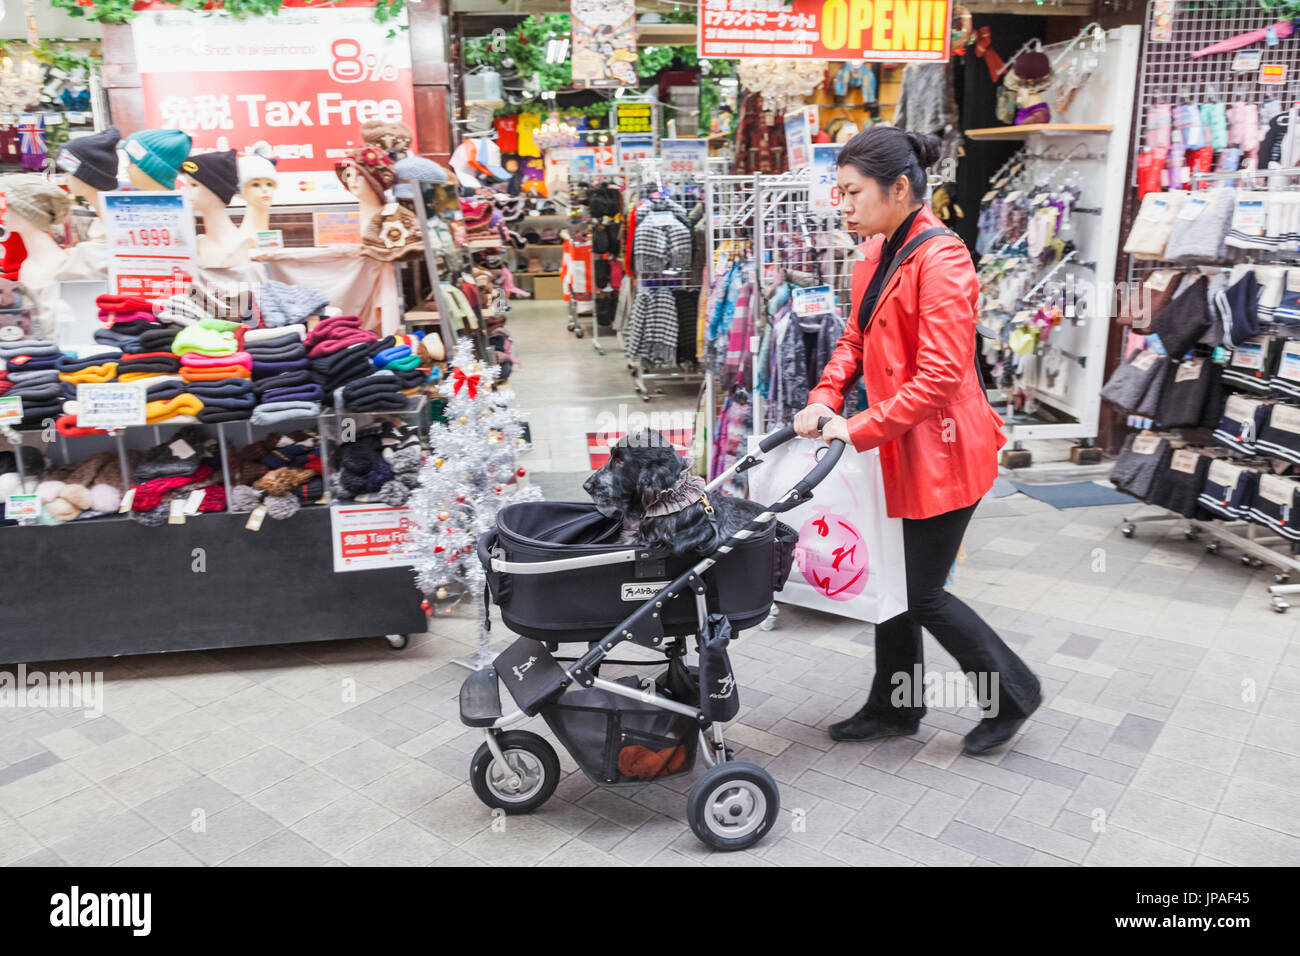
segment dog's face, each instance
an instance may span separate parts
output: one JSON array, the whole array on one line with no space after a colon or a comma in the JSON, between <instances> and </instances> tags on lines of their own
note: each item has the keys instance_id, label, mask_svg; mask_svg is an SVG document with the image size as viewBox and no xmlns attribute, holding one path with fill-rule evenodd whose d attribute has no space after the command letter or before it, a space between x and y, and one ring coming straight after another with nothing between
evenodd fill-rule
<instances>
[{"instance_id":1,"label":"dog's face","mask_svg":"<svg viewBox=\"0 0 1300 956\"><path fill-rule=\"evenodd\" d=\"M646 506L665 490L671 487L688 464L661 433L646 429L629 435L612 447L609 460L586 480L583 486L599 510L608 517L620 516L626 519L643 518Z\"/></svg>"}]
</instances>

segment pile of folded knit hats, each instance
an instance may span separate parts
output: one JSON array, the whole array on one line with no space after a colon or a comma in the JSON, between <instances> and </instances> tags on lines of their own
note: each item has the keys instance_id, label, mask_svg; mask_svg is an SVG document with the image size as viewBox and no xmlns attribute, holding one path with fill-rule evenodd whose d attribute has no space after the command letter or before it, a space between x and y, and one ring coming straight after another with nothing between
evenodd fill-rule
<instances>
[{"instance_id":1,"label":"pile of folded knit hats","mask_svg":"<svg viewBox=\"0 0 1300 956\"><path fill-rule=\"evenodd\" d=\"M138 297L109 294L97 296L98 317L103 326L94 333L94 341L100 344L115 347L125 352L136 353L150 350L144 346L142 336L150 332L156 333L164 328L149 301Z\"/></svg>"},{"instance_id":2,"label":"pile of folded knit hats","mask_svg":"<svg viewBox=\"0 0 1300 956\"><path fill-rule=\"evenodd\" d=\"M319 439L314 431L301 431L283 435L274 435L239 450L234 457L232 481L239 480L231 490L230 510L234 512L250 512L260 505L266 505L268 516L280 520L290 517L304 504L318 501L323 491L322 466L319 454Z\"/></svg>"},{"instance_id":3,"label":"pile of folded knit hats","mask_svg":"<svg viewBox=\"0 0 1300 956\"><path fill-rule=\"evenodd\" d=\"M186 425L167 441L144 452L137 464L132 467L132 492L131 517L145 525L158 525L167 521L171 500L187 498L194 490L203 489L204 496L199 506L200 512L221 511L227 506L216 439L206 438L194 425Z\"/></svg>"},{"instance_id":4,"label":"pile of folded knit hats","mask_svg":"<svg viewBox=\"0 0 1300 956\"><path fill-rule=\"evenodd\" d=\"M59 378L65 356L55 343L41 340L21 340L10 342L0 342L0 357L9 386L3 393L8 397L22 398L23 418L16 427L23 429L38 429L46 419L57 419L62 413L63 402L75 396L75 385Z\"/></svg>"},{"instance_id":5,"label":"pile of folded knit hats","mask_svg":"<svg viewBox=\"0 0 1300 956\"><path fill-rule=\"evenodd\" d=\"M253 424L276 425L317 417L320 413L324 392L322 386L310 380L307 348L304 342L305 328L298 324L289 324L273 329L264 329L246 333L245 348L252 357L252 374L259 404L252 417Z\"/></svg>"},{"instance_id":6,"label":"pile of folded knit hats","mask_svg":"<svg viewBox=\"0 0 1300 956\"><path fill-rule=\"evenodd\" d=\"M349 382L370 374L375 370L369 349L378 339L374 332L364 329L358 315L330 317L321 321L303 338L309 357L309 372L312 382L321 386L325 404L336 404L336 391Z\"/></svg>"},{"instance_id":7,"label":"pile of folded knit hats","mask_svg":"<svg viewBox=\"0 0 1300 956\"><path fill-rule=\"evenodd\" d=\"M417 428L386 422L362 431L354 441L336 446L335 455L337 470L331 475L330 490L335 499L362 502L381 502L394 507L404 505L419 482L419 472L423 456Z\"/></svg>"},{"instance_id":8,"label":"pile of folded knit hats","mask_svg":"<svg viewBox=\"0 0 1300 956\"><path fill-rule=\"evenodd\" d=\"M240 350L237 336L238 324L229 321L205 317L195 324L185 326L176 336L172 344L172 351L179 356L180 376L189 395L200 404L196 413L198 421L209 424L227 421L247 420L256 404L251 382L252 357Z\"/></svg>"},{"instance_id":9,"label":"pile of folded knit hats","mask_svg":"<svg viewBox=\"0 0 1300 956\"><path fill-rule=\"evenodd\" d=\"M415 395L427 377L427 373L421 368L423 361L419 351L419 342L412 336L394 336L390 335L370 345L371 362L377 370L392 372L398 381L400 391L408 395Z\"/></svg>"}]
</instances>

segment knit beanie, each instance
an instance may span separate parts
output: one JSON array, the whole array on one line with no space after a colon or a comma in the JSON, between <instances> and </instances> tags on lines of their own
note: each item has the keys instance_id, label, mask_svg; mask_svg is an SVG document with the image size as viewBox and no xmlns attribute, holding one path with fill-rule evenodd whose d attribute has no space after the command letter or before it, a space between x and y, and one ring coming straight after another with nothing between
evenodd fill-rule
<instances>
[{"instance_id":1,"label":"knit beanie","mask_svg":"<svg viewBox=\"0 0 1300 956\"><path fill-rule=\"evenodd\" d=\"M217 332L195 324L184 328L173 340L172 351L179 355L194 352L209 356L231 356L238 350L234 334Z\"/></svg>"},{"instance_id":2,"label":"knit beanie","mask_svg":"<svg viewBox=\"0 0 1300 956\"><path fill-rule=\"evenodd\" d=\"M207 188L225 204L229 204L239 187L238 161L235 150L220 151L194 154L182 162L180 169L194 181Z\"/></svg>"},{"instance_id":3,"label":"knit beanie","mask_svg":"<svg viewBox=\"0 0 1300 956\"><path fill-rule=\"evenodd\" d=\"M40 174L15 174L0 177L0 190L4 195L10 209L24 217L44 232L63 222L69 212L72 201L70 195Z\"/></svg>"},{"instance_id":4,"label":"knit beanie","mask_svg":"<svg viewBox=\"0 0 1300 956\"><path fill-rule=\"evenodd\" d=\"M179 130L167 129L163 130L146 130L131 134L125 141L124 149L128 157L142 172L167 189L173 189L181 165L191 152L192 142L189 135Z\"/></svg>"},{"instance_id":5,"label":"knit beanie","mask_svg":"<svg viewBox=\"0 0 1300 956\"><path fill-rule=\"evenodd\" d=\"M272 280L258 287L255 297L262 314L265 325L273 328L300 323L309 316L321 314L330 303L327 295L319 289L310 286L292 285Z\"/></svg>"},{"instance_id":6,"label":"knit beanie","mask_svg":"<svg viewBox=\"0 0 1300 956\"><path fill-rule=\"evenodd\" d=\"M346 157L335 165L336 174L343 183L345 170L351 168L357 171L376 194L382 198L387 190L397 182L397 176L391 160L383 150L375 146L365 146L350 152Z\"/></svg>"},{"instance_id":7,"label":"knit beanie","mask_svg":"<svg viewBox=\"0 0 1300 956\"><path fill-rule=\"evenodd\" d=\"M114 125L99 132L69 140L60 150L56 161L60 170L101 191L117 190L119 165L117 149L122 135Z\"/></svg>"},{"instance_id":8,"label":"knit beanie","mask_svg":"<svg viewBox=\"0 0 1300 956\"><path fill-rule=\"evenodd\" d=\"M249 182L256 179L263 179L268 180L278 185L278 178L276 168L272 161L270 146L263 141L253 145L250 154L238 158L238 177L241 190Z\"/></svg>"}]
</instances>

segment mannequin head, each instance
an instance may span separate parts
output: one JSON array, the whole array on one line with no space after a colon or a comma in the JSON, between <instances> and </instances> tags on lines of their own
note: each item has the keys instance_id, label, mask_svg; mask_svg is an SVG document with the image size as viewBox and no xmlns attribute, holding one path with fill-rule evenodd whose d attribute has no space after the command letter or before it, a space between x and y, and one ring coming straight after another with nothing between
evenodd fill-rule
<instances>
[{"instance_id":1,"label":"mannequin head","mask_svg":"<svg viewBox=\"0 0 1300 956\"><path fill-rule=\"evenodd\" d=\"M181 164L181 182L194 208L202 214L225 209L238 189L238 163L234 150L194 154Z\"/></svg>"},{"instance_id":2,"label":"mannequin head","mask_svg":"<svg viewBox=\"0 0 1300 956\"><path fill-rule=\"evenodd\" d=\"M11 230L24 235L30 246L30 238L43 233L48 237L49 231L65 220L71 207L71 198L65 191L38 174L19 174L0 177L0 193L4 194L8 206L5 216L5 225Z\"/></svg>"},{"instance_id":3,"label":"mannequin head","mask_svg":"<svg viewBox=\"0 0 1300 956\"><path fill-rule=\"evenodd\" d=\"M172 185L165 185L149 176L132 163L128 168L128 179L132 189L143 191L166 191L174 188L174 180Z\"/></svg>"},{"instance_id":4,"label":"mannequin head","mask_svg":"<svg viewBox=\"0 0 1300 956\"><path fill-rule=\"evenodd\" d=\"M134 188L147 191L170 190L174 188L181 164L190 153L191 141L189 135L179 130L146 130L132 134L125 140L124 149L129 161L128 176Z\"/></svg>"},{"instance_id":5,"label":"mannequin head","mask_svg":"<svg viewBox=\"0 0 1300 956\"><path fill-rule=\"evenodd\" d=\"M271 148L264 142L259 142L253 146L249 154L238 159L239 194L249 206L262 211L268 210L272 204L278 183L278 174L271 158Z\"/></svg>"},{"instance_id":6,"label":"mannequin head","mask_svg":"<svg viewBox=\"0 0 1300 956\"><path fill-rule=\"evenodd\" d=\"M0 177L0 193L4 194L7 205L4 222L14 244L14 252L19 248L26 250L18 272L18 280L31 288L44 288L67 256L50 235L50 230L64 221L71 207L71 197L43 176L36 174L19 174ZM10 249L7 241L5 252L8 260Z\"/></svg>"},{"instance_id":7,"label":"mannequin head","mask_svg":"<svg viewBox=\"0 0 1300 956\"><path fill-rule=\"evenodd\" d=\"M367 198L367 194L372 195L376 201L381 203L385 201L387 191L395 185L397 178L392 162L384 151L376 146L367 146L351 152L347 157L336 164L336 174L347 190L360 200Z\"/></svg>"},{"instance_id":8,"label":"mannequin head","mask_svg":"<svg viewBox=\"0 0 1300 956\"><path fill-rule=\"evenodd\" d=\"M121 136L115 126L102 131L71 140L60 149L55 163L64 174L70 193L99 211L99 196L101 192L115 190L118 186L119 152L117 148Z\"/></svg>"},{"instance_id":9,"label":"mannequin head","mask_svg":"<svg viewBox=\"0 0 1300 956\"><path fill-rule=\"evenodd\" d=\"M276 182L270 179L262 178L256 178L244 184L243 195L246 201L251 205L267 208L271 205L276 189Z\"/></svg>"}]
</instances>

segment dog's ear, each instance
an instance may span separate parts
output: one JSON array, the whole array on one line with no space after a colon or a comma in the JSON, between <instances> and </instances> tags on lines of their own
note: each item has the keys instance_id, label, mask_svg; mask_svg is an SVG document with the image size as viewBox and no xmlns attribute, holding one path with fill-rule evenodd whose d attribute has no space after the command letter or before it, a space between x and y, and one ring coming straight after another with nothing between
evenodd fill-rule
<instances>
[{"instance_id":1,"label":"dog's ear","mask_svg":"<svg viewBox=\"0 0 1300 956\"><path fill-rule=\"evenodd\" d=\"M660 495L674 485L684 466L682 459L674 452L671 458L655 456L642 461L637 475L636 492L642 509L649 507Z\"/></svg>"}]
</instances>

